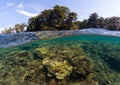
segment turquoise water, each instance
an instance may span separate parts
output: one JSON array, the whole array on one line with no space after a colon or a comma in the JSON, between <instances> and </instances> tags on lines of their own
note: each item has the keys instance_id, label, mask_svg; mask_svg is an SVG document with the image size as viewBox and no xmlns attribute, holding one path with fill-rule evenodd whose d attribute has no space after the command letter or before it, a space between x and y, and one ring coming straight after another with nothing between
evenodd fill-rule
<instances>
[{"instance_id":1,"label":"turquoise water","mask_svg":"<svg viewBox=\"0 0 120 85\"><path fill-rule=\"evenodd\" d=\"M17 56L13 56L13 55L17 55L12 52L22 52L20 51L35 52L33 51L37 48L41 48L44 50L43 48L47 49L50 55L51 52L56 52L56 50L59 54L58 54L56 54L57 58L59 55L61 56L61 54L59 53L59 51L62 52L62 50L69 50L67 51L73 54L63 54L68 56L71 55L79 55L79 54L82 48L82 54L86 57L91 60L95 68L96 73L95 71L96 76L94 79L99 82L100 85L105 82L108 82L112 84L110 85L120 85L120 50L120 37L105 36L95 35L79 35L75 36L67 36L53 39L43 40L36 41L28 43L21 45L16 46L7 48L1 48L0 50L0 54L1 58L0 63L3 63L4 60L4 63L6 58L9 61L10 58L13 58ZM49 56L47 53L45 56ZM31 62L34 60L30 60ZM77 52L79 53L76 53ZM11 55L12 53L12 56Z\"/></svg>"},{"instance_id":2,"label":"turquoise water","mask_svg":"<svg viewBox=\"0 0 120 85\"><path fill-rule=\"evenodd\" d=\"M119 45L120 41L120 37L108 36L92 35L82 35L78 36L68 36L60 38L49 40L45 40L48 42L66 42L77 41L75 42L80 41L96 41L99 42L97 41L102 42L106 42L110 43L108 42L113 43L118 43Z\"/></svg>"},{"instance_id":3,"label":"turquoise water","mask_svg":"<svg viewBox=\"0 0 120 85\"><path fill-rule=\"evenodd\" d=\"M118 37L106 36L92 35L82 35L78 36L68 36L52 39L48 40L44 40L30 43L18 46L17 49L28 50L32 49L31 50L37 47L44 45L49 45L47 46L52 45L56 45L58 44L63 45L67 45L67 43L69 47L69 44L81 43L87 47L85 48L95 47L96 45L96 47L101 45L103 47L107 48L106 46L110 47L109 46L113 48L113 50L118 52L120 48L120 38Z\"/></svg>"},{"instance_id":4,"label":"turquoise water","mask_svg":"<svg viewBox=\"0 0 120 85\"><path fill-rule=\"evenodd\" d=\"M29 43L28 46L28 48L30 44L31 45L34 47L35 46L36 47L40 45L45 44L59 43L60 44L61 43L66 44L64 43L75 42L73 43L82 42L93 42L93 44L96 43L100 42L112 44L116 44L119 45L120 43L120 37L108 36L93 35L80 35L78 36L67 36L53 39L47 40L43 40L35 42ZM19 47L23 47L25 45L20 45ZM26 45L28 44L24 44Z\"/></svg>"}]
</instances>

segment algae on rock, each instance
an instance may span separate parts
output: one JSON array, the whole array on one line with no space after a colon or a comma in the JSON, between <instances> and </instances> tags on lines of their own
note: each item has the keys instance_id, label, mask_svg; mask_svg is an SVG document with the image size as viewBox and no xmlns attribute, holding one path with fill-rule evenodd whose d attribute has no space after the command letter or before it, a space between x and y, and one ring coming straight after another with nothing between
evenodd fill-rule
<instances>
[{"instance_id":1,"label":"algae on rock","mask_svg":"<svg viewBox=\"0 0 120 85\"><path fill-rule=\"evenodd\" d=\"M58 79L65 79L65 77L69 76L72 71L72 66L69 66L67 62L68 61L63 61L63 62L55 60L51 60L48 58L43 59L43 63L42 61L44 67L46 68L48 73L47 74L48 77L50 77L54 76Z\"/></svg>"},{"instance_id":2,"label":"algae on rock","mask_svg":"<svg viewBox=\"0 0 120 85\"><path fill-rule=\"evenodd\" d=\"M10 52L7 56L5 61L0 64L4 65L0 68L0 77L1 79L0 84L4 83L7 81L9 81L10 85L14 85L14 84L11 83L14 81L18 83L17 85L57 85L78 85L75 83L82 84L83 82L87 82L92 80L92 78L87 80L87 78L93 68L92 67L90 60L86 58L82 50L81 45L82 44L75 44L77 43L72 44L72 43L65 44L53 43L55 44L46 45L48 44L43 44L38 47L34 48L31 50L17 51L17 50L14 52ZM19 79L19 80L12 80L12 81L8 78L12 78ZM5 77L2 75L6 75L7 79L5 81ZM83 74L86 79L82 80L83 79L83 75L82 77ZM19 84L18 81L19 82L21 83ZM9 74L6 74L7 73ZM80 76L77 76L78 75Z\"/></svg>"}]
</instances>

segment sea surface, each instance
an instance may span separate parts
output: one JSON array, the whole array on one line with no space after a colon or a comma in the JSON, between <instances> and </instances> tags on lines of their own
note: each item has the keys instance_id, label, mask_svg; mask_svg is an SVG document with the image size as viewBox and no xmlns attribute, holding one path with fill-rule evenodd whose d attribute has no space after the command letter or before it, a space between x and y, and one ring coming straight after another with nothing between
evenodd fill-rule
<instances>
[{"instance_id":1,"label":"sea surface","mask_svg":"<svg viewBox=\"0 0 120 85\"><path fill-rule=\"evenodd\" d=\"M38 70L40 70L39 65L43 66L42 65L41 63L46 57L48 58L61 61L61 60L65 60L71 65L72 65L67 59L67 57L73 58L77 56L83 56L91 61L92 69L93 67L93 72L90 73L91 76L92 74L92 79L91 77L88 79L83 79L81 76L80 80L76 78L75 79L83 82L79 82L79 83L83 83L85 85L90 85L86 82L90 80L89 79L94 81L94 83L93 85L120 85L120 37L109 36L95 35L76 35L72 36L67 36L51 39L34 41L29 43L24 44L11 47L7 48L0 48L0 85L43 85L41 84L46 85L43 83L41 83L42 82L46 82L45 80L41 81L41 82L39 80L40 79L45 79L41 77L40 78L35 75L42 76L46 76L44 75L39 74ZM71 83L71 81L74 83L70 84L62 84L65 85L79 85L75 83L75 81L70 80ZM87 82L90 83L92 84L93 82ZM28 76L26 78L26 75L30 75ZM89 75L84 75L86 76L88 76ZM87 69L87 68L88 67L84 68ZM84 73L82 74L83 76L84 74Z\"/></svg>"}]
</instances>

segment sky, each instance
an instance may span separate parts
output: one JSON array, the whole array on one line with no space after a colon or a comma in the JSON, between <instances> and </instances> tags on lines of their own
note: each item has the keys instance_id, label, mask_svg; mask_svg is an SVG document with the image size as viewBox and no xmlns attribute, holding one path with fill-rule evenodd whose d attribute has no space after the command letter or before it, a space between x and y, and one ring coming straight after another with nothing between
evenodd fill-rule
<instances>
[{"instance_id":1,"label":"sky","mask_svg":"<svg viewBox=\"0 0 120 85\"><path fill-rule=\"evenodd\" d=\"M120 0L0 0L0 31L4 29L4 28L13 27L15 24L20 23L27 23L29 18L30 18L39 14L44 10L47 9L51 9L56 5L67 6L72 12L76 12L78 15L78 20L80 20L87 19L91 13L96 12L97 12L99 16L108 17L116 16L120 16Z\"/></svg>"}]
</instances>

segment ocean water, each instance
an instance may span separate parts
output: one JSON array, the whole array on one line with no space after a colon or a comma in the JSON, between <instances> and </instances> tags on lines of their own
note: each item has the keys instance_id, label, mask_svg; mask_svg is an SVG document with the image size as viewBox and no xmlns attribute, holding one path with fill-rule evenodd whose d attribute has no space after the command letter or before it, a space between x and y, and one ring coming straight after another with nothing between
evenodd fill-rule
<instances>
[{"instance_id":1,"label":"ocean water","mask_svg":"<svg viewBox=\"0 0 120 85\"><path fill-rule=\"evenodd\" d=\"M39 66L43 67L41 63L46 57L55 60L61 61L66 60L72 66L71 62L75 62L76 64L77 60L73 60L71 59L76 57L80 58L82 58L78 56L85 56L83 57L89 60L90 60L92 67L93 68L89 78L84 78L80 76L80 80L78 76L74 78L74 80L71 79L71 77L69 79L69 76L64 79L60 81L63 83L63 80L70 82L71 83L66 84L65 82L63 85L76 85L82 84L87 85L91 82L91 85L109 85L107 84L114 85L120 85L120 37L107 36L93 35L77 35L75 36L66 36L58 38L45 40L40 40L20 45L12 47L6 48L0 48L0 85L46 85L46 79L44 71L41 70ZM85 77L89 77L88 76L82 70L83 74L80 75L85 75ZM83 68L86 69L85 72L88 71L88 67L86 66ZM78 84L73 80L80 81L79 84ZM43 77L36 77L36 75L41 76L45 76ZM71 72L70 76L73 76ZM40 79L44 79L41 82ZM55 75L54 73L54 77L56 77ZM53 84L57 85L57 83ZM67 79L68 77L68 80L64 80ZM53 80L49 81L52 82L52 81Z\"/></svg>"}]
</instances>

